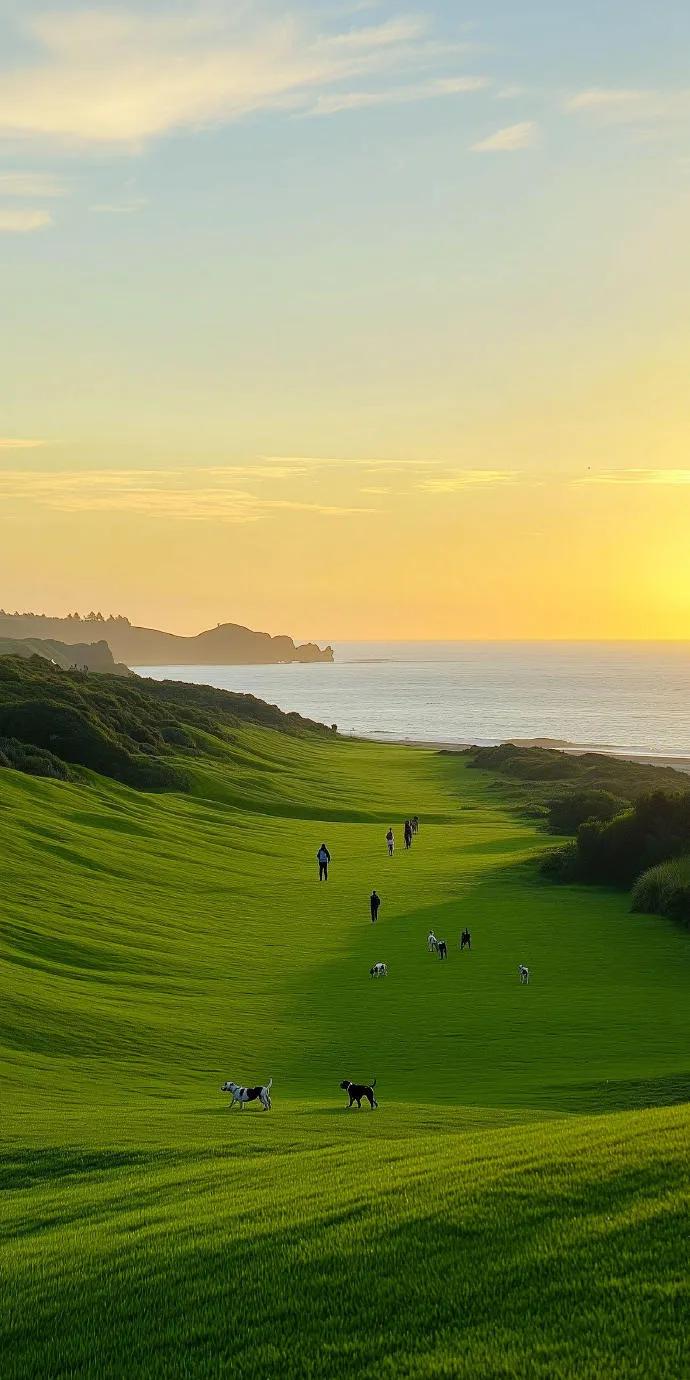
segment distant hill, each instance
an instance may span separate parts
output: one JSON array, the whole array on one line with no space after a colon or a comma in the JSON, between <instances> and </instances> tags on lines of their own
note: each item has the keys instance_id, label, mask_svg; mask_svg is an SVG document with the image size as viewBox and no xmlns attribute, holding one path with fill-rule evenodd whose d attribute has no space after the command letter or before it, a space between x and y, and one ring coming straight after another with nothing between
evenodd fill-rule
<instances>
[{"instance_id":1,"label":"distant hill","mask_svg":"<svg viewBox=\"0 0 690 1380\"><path fill-rule=\"evenodd\" d=\"M86 635L95 632L105 637L115 659L129 666L190 665L224 665L333 662L333 653L330 646L323 649L313 643L297 645L290 636L273 636L232 623L225 623L188 638L163 631L135 626L122 616L105 618L97 613L83 619L76 615L63 618L54 618L33 613L9 614L2 611L0 615L0 638L19 639L37 638L57 640L69 645L84 643Z\"/></svg>"},{"instance_id":2,"label":"distant hill","mask_svg":"<svg viewBox=\"0 0 690 1380\"><path fill-rule=\"evenodd\" d=\"M34 638L18 639L0 637L0 656L42 657L64 670L74 666L94 672L131 677L133 674L127 666L115 661L108 643L104 639L91 643L66 643L49 639Z\"/></svg>"}]
</instances>

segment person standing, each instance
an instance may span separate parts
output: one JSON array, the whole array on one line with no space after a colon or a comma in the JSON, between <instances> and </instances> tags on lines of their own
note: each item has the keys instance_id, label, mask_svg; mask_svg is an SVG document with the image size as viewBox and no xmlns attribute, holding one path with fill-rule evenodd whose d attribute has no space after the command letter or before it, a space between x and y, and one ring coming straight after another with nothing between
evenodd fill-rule
<instances>
[{"instance_id":1,"label":"person standing","mask_svg":"<svg viewBox=\"0 0 690 1380\"><path fill-rule=\"evenodd\" d=\"M381 902L381 899L374 888L371 894L370 900L371 922L376 923Z\"/></svg>"},{"instance_id":2,"label":"person standing","mask_svg":"<svg viewBox=\"0 0 690 1380\"><path fill-rule=\"evenodd\" d=\"M331 860L331 855L325 843L322 843L317 853L317 858L319 869L319 881L328 881L328 867Z\"/></svg>"},{"instance_id":3,"label":"person standing","mask_svg":"<svg viewBox=\"0 0 690 1380\"><path fill-rule=\"evenodd\" d=\"M404 825L404 835L405 849L410 849L412 842L412 826L410 820L406 819Z\"/></svg>"},{"instance_id":4,"label":"person standing","mask_svg":"<svg viewBox=\"0 0 690 1380\"><path fill-rule=\"evenodd\" d=\"M393 855L395 843L392 827L390 827L386 835L386 839L388 851L388 856L392 857Z\"/></svg>"}]
</instances>

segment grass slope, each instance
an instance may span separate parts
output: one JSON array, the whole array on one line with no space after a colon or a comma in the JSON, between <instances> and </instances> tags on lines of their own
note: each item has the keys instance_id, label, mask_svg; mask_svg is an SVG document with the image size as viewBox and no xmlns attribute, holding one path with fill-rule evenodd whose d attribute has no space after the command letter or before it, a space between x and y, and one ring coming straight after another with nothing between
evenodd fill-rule
<instances>
[{"instance_id":1,"label":"grass slope","mask_svg":"<svg viewBox=\"0 0 690 1380\"><path fill-rule=\"evenodd\" d=\"M246 728L190 766L194 795L148 796L94 776L81 783L47 782L0 770L0 818L5 846L2 910L0 1044L4 1096L2 1184L7 1191L3 1376L257 1375L680 1376L688 1362L683 1350L689 1070L686 1015L690 958L686 936L660 919L629 915L627 897L588 888L554 887L537 877L531 859L544 837L504 806L492 781L459 757ZM224 1077L250 1082L275 1077L273 1114L228 1112L217 1086ZM338 1081L377 1076L381 1112L346 1114ZM386 858L384 830L415 811L423 826L411 852ZM314 852L324 837L333 855L331 879L319 887ZM429 926L451 944L447 965L426 955ZM375 884L384 901L376 929L369 922L368 894ZM381 958L390 966L387 982L371 983L367 968ZM520 988L515 965L522 959L533 969L532 986ZM467 922L474 951L460 956L456 939Z\"/></svg>"}]
</instances>

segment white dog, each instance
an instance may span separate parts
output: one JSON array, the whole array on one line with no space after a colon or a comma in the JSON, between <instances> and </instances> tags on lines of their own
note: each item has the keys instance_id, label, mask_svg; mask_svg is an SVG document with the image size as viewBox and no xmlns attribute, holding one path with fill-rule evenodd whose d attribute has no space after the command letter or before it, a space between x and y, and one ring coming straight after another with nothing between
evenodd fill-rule
<instances>
[{"instance_id":1,"label":"white dog","mask_svg":"<svg viewBox=\"0 0 690 1380\"><path fill-rule=\"evenodd\" d=\"M229 1093L232 1098L230 1109L238 1102L242 1111L245 1103L259 1100L264 1111L270 1110L272 1106L270 1091L272 1084L272 1077L266 1086L242 1087L231 1081L225 1082L221 1087L221 1092Z\"/></svg>"},{"instance_id":2,"label":"white dog","mask_svg":"<svg viewBox=\"0 0 690 1380\"><path fill-rule=\"evenodd\" d=\"M438 950L438 941L433 931L430 931L428 935L427 942L428 951L435 954Z\"/></svg>"},{"instance_id":3,"label":"white dog","mask_svg":"<svg viewBox=\"0 0 690 1380\"><path fill-rule=\"evenodd\" d=\"M530 972L528 967L522 964L518 965L518 970L521 984L529 985Z\"/></svg>"},{"instance_id":4,"label":"white dog","mask_svg":"<svg viewBox=\"0 0 690 1380\"><path fill-rule=\"evenodd\" d=\"M387 976L388 971L386 963L376 963L370 970L370 976L376 978L384 977Z\"/></svg>"}]
</instances>

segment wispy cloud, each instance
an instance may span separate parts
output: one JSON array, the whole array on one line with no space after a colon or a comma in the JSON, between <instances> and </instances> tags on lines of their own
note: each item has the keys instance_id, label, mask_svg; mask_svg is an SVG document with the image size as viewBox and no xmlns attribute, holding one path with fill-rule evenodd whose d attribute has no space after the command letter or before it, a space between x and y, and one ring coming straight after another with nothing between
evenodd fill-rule
<instances>
[{"instance_id":1,"label":"wispy cloud","mask_svg":"<svg viewBox=\"0 0 690 1380\"><path fill-rule=\"evenodd\" d=\"M630 108L648 100L651 92L630 89L600 88L592 88L576 94L566 102L566 109L570 111L586 110L605 110L620 109L624 107Z\"/></svg>"},{"instance_id":2,"label":"wispy cloud","mask_svg":"<svg viewBox=\"0 0 690 1380\"><path fill-rule=\"evenodd\" d=\"M588 117L600 123L641 125L686 123L690 118L690 88L665 91L622 88L589 88L574 94L565 102L565 110L569 113Z\"/></svg>"},{"instance_id":3,"label":"wispy cloud","mask_svg":"<svg viewBox=\"0 0 690 1380\"><path fill-rule=\"evenodd\" d=\"M526 149L535 145L538 135L538 125L532 121L525 121L500 129L487 137L477 142L471 146L473 152L509 152Z\"/></svg>"},{"instance_id":4,"label":"wispy cloud","mask_svg":"<svg viewBox=\"0 0 690 1380\"><path fill-rule=\"evenodd\" d=\"M336 517L371 513L370 508L317 501L285 498L253 492L245 487L239 487L239 480L294 479L294 472L270 466L258 471L256 467L229 466L194 470L25 471L0 471L0 501L26 503L65 513L107 512L188 520L210 519L240 523L255 522L277 511L309 512L323 516Z\"/></svg>"},{"instance_id":5,"label":"wispy cloud","mask_svg":"<svg viewBox=\"0 0 690 1380\"><path fill-rule=\"evenodd\" d=\"M671 469L663 468L656 469L648 468L631 468L627 469L594 472L583 477L580 482L589 484L622 485L684 486L690 485L690 469L675 468Z\"/></svg>"},{"instance_id":6,"label":"wispy cloud","mask_svg":"<svg viewBox=\"0 0 690 1380\"><path fill-rule=\"evenodd\" d=\"M271 464L296 465L306 470L313 468L364 470L372 474L395 471L403 473L412 473L418 470L422 471L434 466L435 462L431 459L417 458L409 460L378 458L363 456L338 457L294 456L265 456L262 461Z\"/></svg>"},{"instance_id":7,"label":"wispy cloud","mask_svg":"<svg viewBox=\"0 0 690 1380\"><path fill-rule=\"evenodd\" d=\"M0 232L18 234L31 233L53 224L53 218L50 213L44 210L24 208L6 208L0 207Z\"/></svg>"},{"instance_id":8,"label":"wispy cloud","mask_svg":"<svg viewBox=\"0 0 690 1380\"><path fill-rule=\"evenodd\" d=\"M380 91L351 91L319 96L312 106L307 109L306 114L319 116L330 115L343 111L430 100L481 90L489 84L486 77L458 77L454 78L439 78L424 84L399 86Z\"/></svg>"},{"instance_id":9,"label":"wispy cloud","mask_svg":"<svg viewBox=\"0 0 690 1380\"><path fill-rule=\"evenodd\" d=\"M0 451L7 450L14 450L35 449L46 445L45 441L39 439L25 438L16 438L0 437Z\"/></svg>"},{"instance_id":10,"label":"wispy cloud","mask_svg":"<svg viewBox=\"0 0 690 1380\"><path fill-rule=\"evenodd\" d=\"M65 195L66 189L63 181L52 174L38 172L20 171L0 172L0 198L20 198L25 200L58 198Z\"/></svg>"},{"instance_id":11,"label":"wispy cloud","mask_svg":"<svg viewBox=\"0 0 690 1380\"><path fill-rule=\"evenodd\" d=\"M134 150L173 130L192 129L235 120L251 112L282 109L324 114L391 99L421 99L419 87L398 87L396 96L384 90L393 75L410 68L417 74L453 49L433 43L427 18L405 15L376 23L350 15L342 32L324 31L303 11L278 15L268 0L228 5L199 0L172 13L142 13L122 8L49 11L25 24L23 39L33 51L30 59L4 71L0 84L0 133L13 138L29 137L77 145L102 145ZM384 85L366 92L348 91L340 106L323 104L332 88L342 83L374 78ZM452 94L450 86L437 89L436 94Z\"/></svg>"},{"instance_id":12,"label":"wispy cloud","mask_svg":"<svg viewBox=\"0 0 690 1380\"><path fill-rule=\"evenodd\" d=\"M515 482L517 475L517 471L507 470L473 469L461 469L447 472L420 482L417 487L426 492L438 494L458 492L472 488L501 486Z\"/></svg>"}]
</instances>

